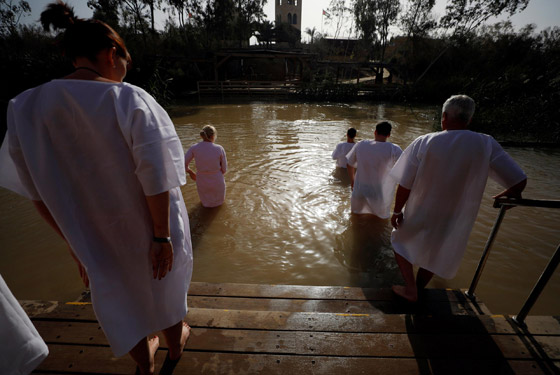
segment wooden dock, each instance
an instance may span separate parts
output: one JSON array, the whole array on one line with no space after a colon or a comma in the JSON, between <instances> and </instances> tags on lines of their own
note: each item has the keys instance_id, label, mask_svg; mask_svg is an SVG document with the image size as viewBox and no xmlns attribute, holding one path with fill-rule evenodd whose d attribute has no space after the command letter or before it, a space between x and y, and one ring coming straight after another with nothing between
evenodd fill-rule
<instances>
[{"instance_id":1,"label":"wooden dock","mask_svg":"<svg viewBox=\"0 0 560 375\"><path fill-rule=\"evenodd\" d=\"M399 300L388 290L336 287L192 283L188 299L189 309L187 320L193 329L182 358L173 374L391 374L560 374L560 317L528 316L525 329L519 329L509 316L492 316L483 304L470 302L459 290L427 290L418 304L412 305ZM53 302L20 301L49 347L50 355L34 373L79 374L133 374L136 366L129 357L114 358L88 302L57 303ZM163 339L156 355L156 374L160 369L166 354L165 343Z\"/></svg>"}]
</instances>

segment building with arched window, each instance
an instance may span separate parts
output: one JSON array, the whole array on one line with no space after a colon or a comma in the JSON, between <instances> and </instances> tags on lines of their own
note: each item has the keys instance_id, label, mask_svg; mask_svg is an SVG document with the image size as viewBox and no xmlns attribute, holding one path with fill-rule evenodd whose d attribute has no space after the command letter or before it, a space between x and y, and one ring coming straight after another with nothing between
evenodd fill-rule
<instances>
[{"instance_id":1,"label":"building with arched window","mask_svg":"<svg viewBox=\"0 0 560 375\"><path fill-rule=\"evenodd\" d=\"M279 23L285 22L290 24L297 29L301 31L301 20L302 4L302 0L275 0L275 9L276 21Z\"/></svg>"}]
</instances>

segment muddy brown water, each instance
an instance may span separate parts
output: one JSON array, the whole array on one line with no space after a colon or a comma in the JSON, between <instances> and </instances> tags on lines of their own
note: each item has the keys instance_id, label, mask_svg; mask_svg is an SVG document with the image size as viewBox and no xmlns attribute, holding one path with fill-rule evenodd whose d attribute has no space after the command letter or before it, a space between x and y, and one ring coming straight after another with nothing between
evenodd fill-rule
<instances>
[{"instance_id":1,"label":"muddy brown water","mask_svg":"<svg viewBox=\"0 0 560 375\"><path fill-rule=\"evenodd\" d=\"M351 192L347 178L335 171L331 153L337 143L345 140L346 129L354 126L358 131L358 139L371 138L375 122L386 119L395 123L390 140L404 148L419 135L432 131L439 109L432 107L407 107L390 104L324 104L252 102L243 104L233 103L184 105L173 108L170 112L185 149L199 141L198 131L206 124L213 124L218 130L217 142L226 149L229 165L226 203L218 209L205 209L201 207L194 182L190 180L182 189L189 213L194 251L193 281L244 283L386 287L402 281L393 257L389 238L391 229L388 221L351 217L349 200ZM82 290L77 270L63 243L35 212L30 202L4 189L0 189L0 272L18 299L74 300ZM516 314L560 241L560 209L514 208L507 213L477 290L478 297L486 303L493 313ZM547 149L506 148L528 175L529 181L524 197L536 199L560 199L560 151ZM502 190L491 180L487 185L478 217L461 268L453 280L434 278L429 287L446 288L468 288L497 212L492 206L491 196ZM530 314L560 315L560 270L557 271Z\"/></svg>"}]
</instances>

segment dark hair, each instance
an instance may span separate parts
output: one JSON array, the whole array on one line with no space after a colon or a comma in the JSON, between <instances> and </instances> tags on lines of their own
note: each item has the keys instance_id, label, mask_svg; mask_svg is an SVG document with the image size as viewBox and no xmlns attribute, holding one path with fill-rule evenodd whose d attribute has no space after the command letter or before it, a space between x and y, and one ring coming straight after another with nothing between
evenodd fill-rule
<instances>
[{"instance_id":1,"label":"dark hair","mask_svg":"<svg viewBox=\"0 0 560 375\"><path fill-rule=\"evenodd\" d=\"M347 136L353 139L353 137L354 139L357 133L357 130L354 128L349 128L347 132Z\"/></svg>"},{"instance_id":2,"label":"dark hair","mask_svg":"<svg viewBox=\"0 0 560 375\"><path fill-rule=\"evenodd\" d=\"M392 128L391 124L389 122L385 121L381 122L376 125L376 130L377 134L384 136L389 136L391 132Z\"/></svg>"},{"instance_id":3,"label":"dark hair","mask_svg":"<svg viewBox=\"0 0 560 375\"><path fill-rule=\"evenodd\" d=\"M78 57L85 57L94 62L98 53L105 49L115 47L118 55L125 58L130 62L130 57L123 40L115 30L105 23L101 21L92 19L85 20L75 16L73 9L60 0L56 2L49 4L41 14L40 21L45 31L50 31L51 27L55 30L65 30L59 43L63 50L63 54L73 61Z\"/></svg>"}]
</instances>

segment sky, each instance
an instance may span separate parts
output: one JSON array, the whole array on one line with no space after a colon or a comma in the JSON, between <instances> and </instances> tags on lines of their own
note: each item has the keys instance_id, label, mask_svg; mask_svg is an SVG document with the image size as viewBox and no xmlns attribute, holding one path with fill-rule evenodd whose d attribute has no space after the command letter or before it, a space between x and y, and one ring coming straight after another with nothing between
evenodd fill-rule
<instances>
[{"instance_id":1,"label":"sky","mask_svg":"<svg viewBox=\"0 0 560 375\"><path fill-rule=\"evenodd\" d=\"M551 26L560 26L560 0L530 0L528 7L523 11L513 16L511 20L515 28L518 29L528 24L532 23L537 25L537 30L541 30ZM334 36L336 30L333 26L328 24L328 20L322 16L322 9L327 10L331 0L299 0L302 5L302 39L306 41L309 37L304 31L308 28L316 27L316 31L330 36ZM24 19L23 22L32 22L38 20L40 14L48 3L54 0L27 0L32 9L32 14ZM67 3L73 7L77 16L84 18L90 18L93 11L86 6L87 0L67 0ZM269 0L264 9L268 20L275 21L274 8L275 0ZM434 12L436 16L442 16L444 13L446 0L437 0ZM347 28L339 33L338 37L345 37L352 36ZM161 16L156 27L162 28L165 21ZM492 20L490 23L494 23L500 20ZM346 0L348 4L350 0Z\"/></svg>"}]
</instances>

